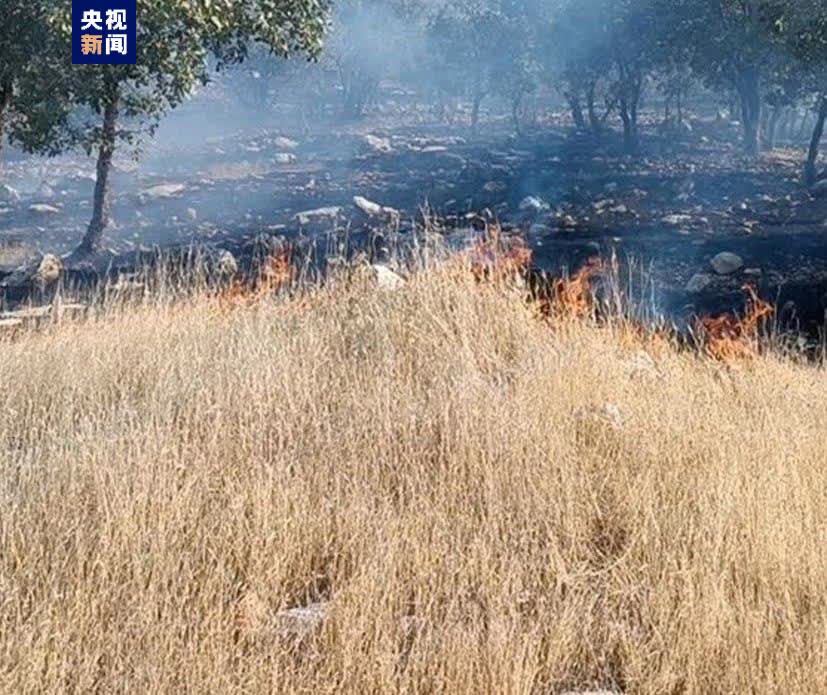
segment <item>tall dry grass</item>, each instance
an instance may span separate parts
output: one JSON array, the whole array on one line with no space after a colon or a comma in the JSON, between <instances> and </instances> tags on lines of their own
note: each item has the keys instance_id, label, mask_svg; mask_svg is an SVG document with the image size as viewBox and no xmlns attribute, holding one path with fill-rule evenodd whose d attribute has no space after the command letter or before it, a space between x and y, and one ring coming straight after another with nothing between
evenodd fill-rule
<instances>
[{"instance_id":1,"label":"tall dry grass","mask_svg":"<svg viewBox=\"0 0 827 695\"><path fill-rule=\"evenodd\" d=\"M650 350L622 331L583 323L551 332L519 295L447 269L421 272L399 291L377 291L366 282L333 285L304 297L234 307L208 300L148 304L0 343L0 690L7 693L46 692L289 692L546 693L603 688L634 693L818 693L827 685L827 401L824 369L765 355L734 368L656 343ZM301 638L274 627L277 612L317 602L326 602L325 622Z\"/></svg>"}]
</instances>

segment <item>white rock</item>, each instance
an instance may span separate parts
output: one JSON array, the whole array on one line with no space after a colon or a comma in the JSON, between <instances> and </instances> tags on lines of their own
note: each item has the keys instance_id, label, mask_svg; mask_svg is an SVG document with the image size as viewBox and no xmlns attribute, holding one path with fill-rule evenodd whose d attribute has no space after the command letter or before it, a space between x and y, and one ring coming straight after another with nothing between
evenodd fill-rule
<instances>
[{"instance_id":1,"label":"white rock","mask_svg":"<svg viewBox=\"0 0 827 695\"><path fill-rule=\"evenodd\" d=\"M396 209L380 205L365 198L360 196L354 196L353 201L355 206L367 215L371 217L387 219L398 217L399 213Z\"/></svg>"},{"instance_id":2,"label":"white rock","mask_svg":"<svg viewBox=\"0 0 827 695\"><path fill-rule=\"evenodd\" d=\"M722 252L717 255L711 260L711 264L716 273L720 275L729 275L739 270L743 267L744 263L742 258L736 254L728 252Z\"/></svg>"},{"instance_id":3,"label":"white rock","mask_svg":"<svg viewBox=\"0 0 827 695\"><path fill-rule=\"evenodd\" d=\"M280 136L273 141L273 143L277 149L284 150L293 150L299 147L299 142L286 137Z\"/></svg>"},{"instance_id":4,"label":"white rock","mask_svg":"<svg viewBox=\"0 0 827 695\"><path fill-rule=\"evenodd\" d=\"M330 206L301 212L295 215L294 219L298 221L300 225L308 225L314 222L334 221L342 214L342 208L337 206Z\"/></svg>"},{"instance_id":5,"label":"white rock","mask_svg":"<svg viewBox=\"0 0 827 695\"><path fill-rule=\"evenodd\" d=\"M395 290L401 288L406 284L404 279L395 272L386 266L380 264L376 264L372 266L377 285L380 289L387 290Z\"/></svg>"},{"instance_id":6,"label":"white rock","mask_svg":"<svg viewBox=\"0 0 827 695\"><path fill-rule=\"evenodd\" d=\"M216 261L216 271L223 276L231 276L236 274L239 269L238 264L234 256L230 251L223 250Z\"/></svg>"},{"instance_id":7,"label":"white rock","mask_svg":"<svg viewBox=\"0 0 827 695\"><path fill-rule=\"evenodd\" d=\"M160 184L146 189L139 194L139 197L142 201L168 199L179 197L186 189L186 185L182 184Z\"/></svg>"},{"instance_id":8,"label":"white rock","mask_svg":"<svg viewBox=\"0 0 827 695\"><path fill-rule=\"evenodd\" d=\"M286 165L296 163L297 159L296 155L289 153L277 153L274 157L274 161L278 164L282 165Z\"/></svg>"},{"instance_id":9,"label":"white rock","mask_svg":"<svg viewBox=\"0 0 827 695\"><path fill-rule=\"evenodd\" d=\"M50 215L58 214L62 211L60 209L54 206L40 203L41 204L34 204L30 205L28 209L30 213L43 216Z\"/></svg>"},{"instance_id":10,"label":"white rock","mask_svg":"<svg viewBox=\"0 0 827 695\"><path fill-rule=\"evenodd\" d=\"M529 196L524 198L519 205L519 210L524 212L541 213L550 210L550 205L542 199L536 196Z\"/></svg>"},{"instance_id":11,"label":"white rock","mask_svg":"<svg viewBox=\"0 0 827 695\"><path fill-rule=\"evenodd\" d=\"M368 134L364 136L364 141L367 147L375 152L384 153L389 153L392 149L391 144L389 139Z\"/></svg>"},{"instance_id":12,"label":"white rock","mask_svg":"<svg viewBox=\"0 0 827 695\"><path fill-rule=\"evenodd\" d=\"M691 215L683 214L673 214L671 215L664 216L661 220L663 223L671 225L678 226L686 224L691 223L693 219Z\"/></svg>"}]
</instances>

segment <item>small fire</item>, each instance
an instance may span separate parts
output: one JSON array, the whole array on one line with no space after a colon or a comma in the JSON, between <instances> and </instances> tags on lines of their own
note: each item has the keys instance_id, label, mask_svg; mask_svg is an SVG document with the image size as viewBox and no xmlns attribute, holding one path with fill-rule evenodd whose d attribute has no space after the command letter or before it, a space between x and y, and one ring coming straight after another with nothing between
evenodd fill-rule
<instances>
[{"instance_id":1,"label":"small fire","mask_svg":"<svg viewBox=\"0 0 827 695\"><path fill-rule=\"evenodd\" d=\"M757 342L758 330L763 321L774 313L774 307L759 297L754 287L746 284L742 289L749 295L746 314L740 318L729 313L718 317L703 317L698 320L698 326L705 339L705 353L718 360L728 362L755 357L758 353Z\"/></svg>"},{"instance_id":2,"label":"small fire","mask_svg":"<svg viewBox=\"0 0 827 695\"><path fill-rule=\"evenodd\" d=\"M584 319L592 314L594 307L594 299L592 291L592 280L604 270L604 263L600 258L595 257L588 260L584 266L571 278L559 279L554 282L552 298L546 312L555 319Z\"/></svg>"},{"instance_id":3,"label":"small fire","mask_svg":"<svg viewBox=\"0 0 827 695\"><path fill-rule=\"evenodd\" d=\"M532 251L526 244L524 239L518 236L507 239L503 238L500 227L495 225L489 228L485 236L477 241L466 255L471 267L471 272L477 280L481 282L485 280L496 282L510 281L517 277L530 266L532 259Z\"/></svg>"},{"instance_id":4,"label":"small fire","mask_svg":"<svg viewBox=\"0 0 827 695\"><path fill-rule=\"evenodd\" d=\"M240 306L250 306L262 301L267 297L286 287L290 286L294 279L294 269L292 265L289 248L283 248L272 253L261 262L257 275L253 281L237 280L221 291L218 298L223 308L234 308Z\"/></svg>"}]
</instances>

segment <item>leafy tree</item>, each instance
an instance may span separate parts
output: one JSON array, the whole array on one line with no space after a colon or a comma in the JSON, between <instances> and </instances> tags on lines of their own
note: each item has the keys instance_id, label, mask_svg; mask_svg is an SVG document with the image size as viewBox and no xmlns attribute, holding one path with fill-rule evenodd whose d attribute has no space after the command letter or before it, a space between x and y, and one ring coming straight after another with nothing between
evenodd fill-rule
<instances>
[{"instance_id":1,"label":"leafy tree","mask_svg":"<svg viewBox=\"0 0 827 695\"><path fill-rule=\"evenodd\" d=\"M799 62L805 87L815 98L816 119L804 167L804 180L807 185L812 185L817 180L817 160L827 118L827 8L821 0L791 0L778 6L774 26L780 38Z\"/></svg>"},{"instance_id":2,"label":"leafy tree","mask_svg":"<svg viewBox=\"0 0 827 695\"><path fill-rule=\"evenodd\" d=\"M74 258L82 258L100 250L103 234L110 221L110 176L113 156L119 143L134 144L155 130L162 116L188 96L195 85L208 79L208 57L215 55L220 66L244 61L251 45L264 44L274 53L284 57L297 52L317 53L321 48L326 19L327 0L138 0L137 64L131 65L72 66L68 63L71 52L71 1L61 0L54 7L49 18L51 38L39 61L21 84L21 120L14 137L29 151L52 155L70 148L82 148L90 154L97 149L97 171L92 219Z\"/></svg>"},{"instance_id":3,"label":"leafy tree","mask_svg":"<svg viewBox=\"0 0 827 695\"><path fill-rule=\"evenodd\" d=\"M668 19L668 28L662 36L662 40L674 46L679 46L688 52L693 70L712 88L729 88L736 92L739 99L745 152L754 157L760 151L765 82L776 58L776 40L768 26L777 5L777 0L658 0L658 16Z\"/></svg>"},{"instance_id":4,"label":"leafy tree","mask_svg":"<svg viewBox=\"0 0 827 695\"><path fill-rule=\"evenodd\" d=\"M0 80L0 157L8 123L15 117L15 95L19 88L19 84L23 76L29 68L33 58L46 39L48 30L45 20L46 9L49 3L38 0L0 0ZM0 159L0 169L3 161Z\"/></svg>"}]
</instances>

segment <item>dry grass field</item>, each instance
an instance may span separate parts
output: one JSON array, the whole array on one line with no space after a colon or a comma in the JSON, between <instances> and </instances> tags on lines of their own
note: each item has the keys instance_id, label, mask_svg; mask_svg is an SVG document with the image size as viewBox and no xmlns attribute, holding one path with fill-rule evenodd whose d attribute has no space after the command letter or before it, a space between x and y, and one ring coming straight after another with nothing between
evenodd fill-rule
<instances>
[{"instance_id":1,"label":"dry grass field","mask_svg":"<svg viewBox=\"0 0 827 695\"><path fill-rule=\"evenodd\" d=\"M447 269L417 273L399 291L377 290L369 282L337 283L303 296L234 306L208 299L148 303L0 341L0 690L4 693L556 693L602 689L630 693L823 693L827 682L827 375L822 367L768 354L731 365L587 321L550 328L517 293Z\"/></svg>"}]
</instances>

